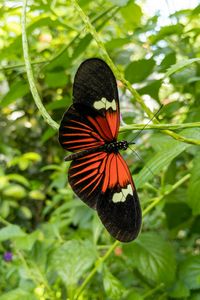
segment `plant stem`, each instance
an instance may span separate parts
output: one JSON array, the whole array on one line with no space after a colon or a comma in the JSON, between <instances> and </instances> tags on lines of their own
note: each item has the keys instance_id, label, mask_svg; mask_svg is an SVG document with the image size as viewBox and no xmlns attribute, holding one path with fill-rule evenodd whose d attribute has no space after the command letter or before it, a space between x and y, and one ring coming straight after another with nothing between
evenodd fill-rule
<instances>
[{"instance_id":1,"label":"plant stem","mask_svg":"<svg viewBox=\"0 0 200 300\"><path fill-rule=\"evenodd\" d=\"M115 241L110 247L104 256L99 258L96 263L95 267L92 270L88 275L78 290L74 298L76 300L80 296L82 292L85 288L91 279L95 274L98 270L98 269L101 265L110 255L116 247L120 243L119 241Z\"/></svg>"},{"instance_id":2,"label":"plant stem","mask_svg":"<svg viewBox=\"0 0 200 300\"><path fill-rule=\"evenodd\" d=\"M153 202L149 205L148 206L143 212L143 216L144 216L154 207L166 196L168 195L176 189L186 181L190 178L190 176L192 175L188 174L186 175L178 181L168 190L166 192L160 196L155 198Z\"/></svg>"},{"instance_id":3,"label":"plant stem","mask_svg":"<svg viewBox=\"0 0 200 300\"><path fill-rule=\"evenodd\" d=\"M4 224L5 226L12 225L12 224L7 221L2 217L0 215L0 223Z\"/></svg>"},{"instance_id":4,"label":"plant stem","mask_svg":"<svg viewBox=\"0 0 200 300\"><path fill-rule=\"evenodd\" d=\"M92 270L88 275L78 290L76 294L74 299L76 300L81 294L87 285L95 274L102 263L110 256L113 251L120 243L119 241L115 241L110 247L103 257L100 257L97 262L95 266ZM172 192L176 189L182 184L189 179L191 175L189 174L187 174L173 185L173 186L162 195L159 197L155 198L155 199L143 212L143 216L144 216L161 201L164 197Z\"/></svg>"},{"instance_id":5,"label":"plant stem","mask_svg":"<svg viewBox=\"0 0 200 300\"><path fill-rule=\"evenodd\" d=\"M4 66L0 66L0 71L5 70L20 68L25 66L25 63L18 63L20 64L10 65ZM37 61L31 62L31 65L35 65L47 63L49 61L45 60L39 60L41 61Z\"/></svg>"},{"instance_id":6,"label":"plant stem","mask_svg":"<svg viewBox=\"0 0 200 300\"><path fill-rule=\"evenodd\" d=\"M150 124L146 125L142 124L135 124L127 125L120 127L119 131L120 133L133 130L141 130L145 126L144 130L150 130L155 129L162 130L166 129L175 130L189 128L196 128L200 127L200 122L194 122L192 123L171 124Z\"/></svg>"},{"instance_id":7,"label":"plant stem","mask_svg":"<svg viewBox=\"0 0 200 300\"><path fill-rule=\"evenodd\" d=\"M22 17L22 42L24 57L26 70L29 83L31 92L36 105L44 119L50 126L56 130L60 127L59 126L51 117L46 110L42 102L36 87L36 84L34 78L32 69L29 55L28 42L26 32L26 12L27 0L23 0Z\"/></svg>"},{"instance_id":8,"label":"plant stem","mask_svg":"<svg viewBox=\"0 0 200 300\"><path fill-rule=\"evenodd\" d=\"M106 62L110 67L117 78L126 86L133 96L150 118L152 118L153 123L159 123L157 119L155 118L153 119L154 115L152 111L146 106L142 98L138 93L132 86L130 82L126 80L121 72L120 72L111 59L107 51L96 30L92 24L91 24L90 20L78 4L76 0L71 0L71 2L75 9L76 10L83 21L85 25L87 30L91 33L102 52L102 56ZM186 138L173 132L169 130L163 130L164 133L179 141L187 143L196 145L200 145L200 141Z\"/></svg>"},{"instance_id":9,"label":"plant stem","mask_svg":"<svg viewBox=\"0 0 200 300\"><path fill-rule=\"evenodd\" d=\"M164 286L164 284L162 283L160 284L154 288L144 294L142 297L144 299L152 295L157 291L163 288Z\"/></svg>"}]
</instances>

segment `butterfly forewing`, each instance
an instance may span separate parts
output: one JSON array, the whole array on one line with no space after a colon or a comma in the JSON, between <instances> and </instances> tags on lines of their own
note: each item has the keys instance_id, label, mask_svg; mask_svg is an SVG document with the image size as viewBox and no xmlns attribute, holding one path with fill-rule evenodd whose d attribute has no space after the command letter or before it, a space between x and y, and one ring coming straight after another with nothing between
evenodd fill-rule
<instances>
[{"instance_id":1,"label":"butterfly forewing","mask_svg":"<svg viewBox=\"0 0 200 300\"><path fill-rule=\"evenodd\" d=\"M63 148L71 152L85 150L98 147L105 143L104 138L101 134L95 127L92 122L89 121L88 116L88 112L82 108L82 113L78 110L72 105L64 115L60 125L59 134L59 141ZM93 120L94 118L96 116L93 116Z\"/></svg>"},{"instance_id":2,"label":"butterfly forewing","mask_svg":"<svg viewBox=\"0 0 200 300\"><path fill-rule=\"evenodd\" d=\"M59 141L63 148L76 154L69 155L72 160L69 170L68 177L70 185L79 198L92 208L97 209L98 214L104 225L112 236L121 241L126 242L135 239L139 232L141 224L141 212L137 193L130 172L124 160L117 150L107 152L106 145L112 143L116 142L119 128L119 122L120 118L118 94L116 80L112 72L105 62L99 59L89 59L81 64L75 76L73 88L73 104L64 115L59 130Z\"/></svg>"}]
</instances>

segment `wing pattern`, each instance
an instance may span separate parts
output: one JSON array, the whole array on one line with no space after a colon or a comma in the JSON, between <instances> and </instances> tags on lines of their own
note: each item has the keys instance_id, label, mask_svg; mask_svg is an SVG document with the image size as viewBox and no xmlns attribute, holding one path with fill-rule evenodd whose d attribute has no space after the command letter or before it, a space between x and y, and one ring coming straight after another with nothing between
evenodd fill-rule
<instances>
[{"instance_id":1,"label":"wing pattern","mask_svg":"<svg viewBox=\"0 0 200 300\"><path fill-rule=\"evenodd\" d=\"M138 234L141 223L141 213L138 198L130 172L122 156L118 153L108 153L101 151L87 155L79 159L74 160L71 164L68 175L70 184L77 195L79 197L88 205L93 208L96 209L104 225L113 236L119 240L124 241L129 241L134 239Z\"/></svg>"},{"instance_id":2,"label":"wing pattern","mask_svg":"<svg viewBox=\"0 0 200 300\"><path fill-rule=\"evenodd\" d=\"M130 241L136 238L140 230L141 224L141 210L136 190L129 170L123 158L116 149L111 152L107 146L117 141L120 119L119 100L116 80L111 70L104 61L97 59L89 59L81 64L75 76L73 87L73 104L66 112L63 117L59 130L59 141L63 148L73 153L68 156L68 160L72 160L68 174L69 183L76 194L89 206L97 210L97 212L102 222L112 236L121 241L126 242Z\"/></svg>"},{"instance_id":3,"label":"wing pattern","mask_svg":"<svg viewBox=\"0 0 200 300\"><path fill-rule=\"evenodd\" d=\"M59 141L64 149L72 152L94 148L101 146L106 142L110 142L116 140L119 126L115 117L116 113L111 111L105 111L105 116L97 112L93 109L90 109L82 105L77 109L72 105L64 115L60 125L59 134Z\"/></svg>"}]
</instances>

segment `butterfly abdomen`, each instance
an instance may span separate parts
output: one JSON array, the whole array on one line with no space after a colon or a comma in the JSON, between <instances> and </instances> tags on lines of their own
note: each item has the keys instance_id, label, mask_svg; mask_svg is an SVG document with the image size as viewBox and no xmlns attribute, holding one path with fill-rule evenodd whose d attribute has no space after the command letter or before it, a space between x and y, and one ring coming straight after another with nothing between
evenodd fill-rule
<instances>
[{"instance_id":1,"label":"butterfly abdomen","mask_svg":"<svg viewBox=\"0 0 200 300\"><path fill-rule=\"evenodd\" d=\"M97 153L101 151L104 151L108 153L116 153L120 151L118 150L126 150L128 147L128 142L126 141L112 141L114 142L106 143L100 147L94 148L93 148L82 151L77 152L69 155L65 157L64 161L69 161L77 159L85 156L86 155L94 153Z\"/></svg>"}]
</instances>

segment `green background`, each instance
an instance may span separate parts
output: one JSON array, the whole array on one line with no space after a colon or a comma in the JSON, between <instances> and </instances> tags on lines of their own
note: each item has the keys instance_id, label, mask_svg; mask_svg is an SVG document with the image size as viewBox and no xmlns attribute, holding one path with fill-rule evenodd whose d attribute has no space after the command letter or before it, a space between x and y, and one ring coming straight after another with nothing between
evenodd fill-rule
<instances>
[{"instance_id":1,"label":"green background","mask_svg":"<svg viewBox=\"0 0 200 300\"><path fill-rule=\"evenodd\" d=\"M34 76L32 83L37 90L44 105L39 111L34 101L38 102L37 95L32 96L28 82L23 53L26 49L26 43L22 48L22 3L18 1L2 1L0 5L1 22L0 35L0 128L0 300L99 299L125 299L129 300L156 299L200 299L200 127L200 21L199 16L200 8L180 10L168 16L168 25L163 25L157 12L152 18L143 12L144 2L123 0L97 1L46 1L28 1L26 32L29 43L29 54ZM58 143L57 128L64 112L71 103L72 86L74 75L80 63L90 57L102 57L112 68L118 80L122 120L120 139L133 140L137 133L136 129L141 129L163 104L158 116L158 126L156 119L137 137L135 146L123 153L132 173L139 195L143 212L143 224L141 233L134 242L126 244L115 242L102 225L96 214L76 197L67 181L68 163L63 162L65 153ZM6 262L4 256L6 252L12 252L12 261ZM44 107L48 113L47 120L43 120ZM135 155L135 150L141 158Z\"/></svg>"}]
</instances>

